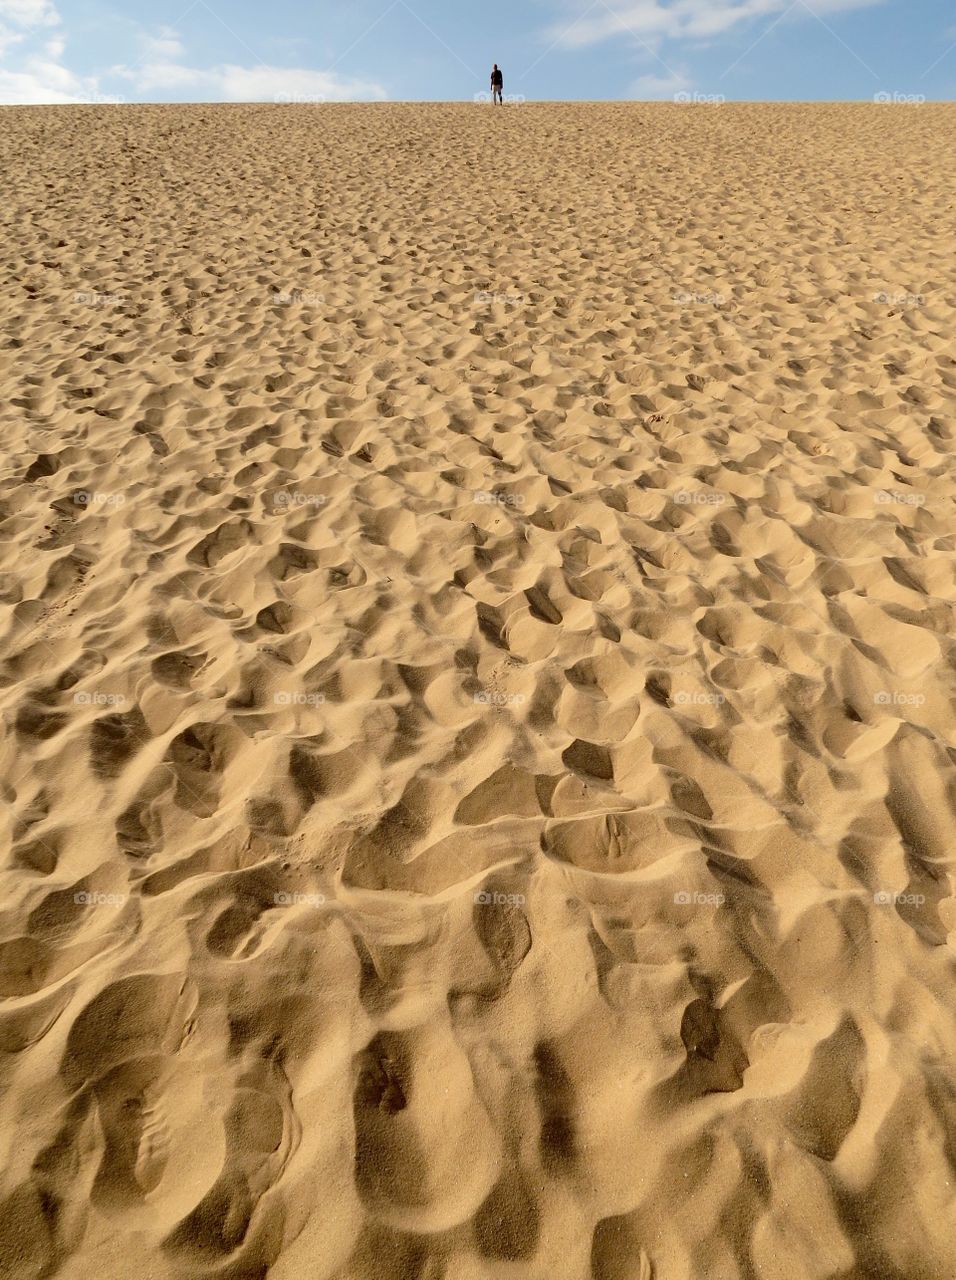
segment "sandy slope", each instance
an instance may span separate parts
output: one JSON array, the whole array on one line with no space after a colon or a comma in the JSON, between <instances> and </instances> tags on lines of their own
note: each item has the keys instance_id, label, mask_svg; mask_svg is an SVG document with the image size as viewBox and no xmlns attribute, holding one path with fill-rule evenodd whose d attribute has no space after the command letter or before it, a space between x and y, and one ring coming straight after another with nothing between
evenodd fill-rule
<instances>
[{"instance_id":1,"label":"sandy slope","mask_svg":"<svg viewBox=\"0 0 956 1280\"><path fill-rule=\"evenodd\" d=\"M5 453L0 484L4 872L0 935L0 1275L17 1280L260 1280L939 1280L956 1275L954 1049L956 596L954 106L404 106L7 108L0 117L6 206L0 215L0 383Z\"/></svg>"}]
</instances>

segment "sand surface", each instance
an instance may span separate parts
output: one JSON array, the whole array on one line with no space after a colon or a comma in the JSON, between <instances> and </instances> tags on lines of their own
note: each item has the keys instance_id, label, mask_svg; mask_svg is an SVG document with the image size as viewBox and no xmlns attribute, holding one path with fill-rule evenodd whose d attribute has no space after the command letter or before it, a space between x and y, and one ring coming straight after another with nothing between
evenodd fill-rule
<instances>
[{"instance_id":1,"label":"sand surface","mask_svg":"<svg viewBox=\"0 0 956 1280\"><path fill-rule=\"evenodd\" d=\"M956 106L469 105L16 107L0 113L0 415L0 700L5 848L0 915L0 1276L33 1280L948 1280L956 1274L956 641L956 146Z\"/></svg>"}]
</instances>

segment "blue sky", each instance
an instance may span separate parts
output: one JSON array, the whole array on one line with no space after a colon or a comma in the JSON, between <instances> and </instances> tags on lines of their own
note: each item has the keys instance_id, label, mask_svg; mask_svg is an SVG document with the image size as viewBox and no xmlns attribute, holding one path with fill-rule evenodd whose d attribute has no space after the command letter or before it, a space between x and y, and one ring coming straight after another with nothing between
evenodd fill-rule
<instances>
[{"instance_id":1,"label":"blue sky","mask_svg":"<svg viewBox=\"0 0 956 1280\"><path fill-rule=\"evenodd\" d=\"M471 100L486 89L490 65L497 60L506 72L505 93L531 101L563 99L658 99L722 97L731 100L872 100L875 96L956 99L956 17L951 0L484 0L480 5L444 0L268 0L149 0L0 0L0 102L187 101Z\"/></svg>"}]
</instances>

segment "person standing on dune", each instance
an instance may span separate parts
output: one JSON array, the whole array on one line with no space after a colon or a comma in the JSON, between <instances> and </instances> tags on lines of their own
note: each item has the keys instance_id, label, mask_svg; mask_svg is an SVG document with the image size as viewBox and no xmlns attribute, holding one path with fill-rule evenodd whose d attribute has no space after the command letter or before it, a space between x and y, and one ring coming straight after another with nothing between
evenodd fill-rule
<instances>
[{"instance_id":1,"label":"person standing on dune","mask_svg":"<svg viewBox=\"0 0 956 1280\"><path fill-rule=\"evenodd\" d=\"M491 87L493 98L493 103L503 103L503 75L497 64L494 64L491 74Z\"/></svg>"}]
</instances>

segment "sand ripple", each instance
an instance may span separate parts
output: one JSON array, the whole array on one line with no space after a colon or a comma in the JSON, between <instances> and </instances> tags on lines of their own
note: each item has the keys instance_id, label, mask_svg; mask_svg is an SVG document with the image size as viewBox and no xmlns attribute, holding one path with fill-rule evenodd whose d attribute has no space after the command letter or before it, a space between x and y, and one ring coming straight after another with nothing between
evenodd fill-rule
<instances>
[{"instance_id":1,"label":"sand ripple","mask_svg":"<svg viewBox=\"0 0 956 1280\"><path fill-rule=\"evenodd\" d=\"M529 105L498 113L475 106L21 108L4 112L0 367L6 452L0 477L4 902L0 943L1 1274L12 1279L475 1280L940 1280L955 1273L954 1216L956 543L953 165L944 163L953 107Z\"/></svg>"}]
</instances>

